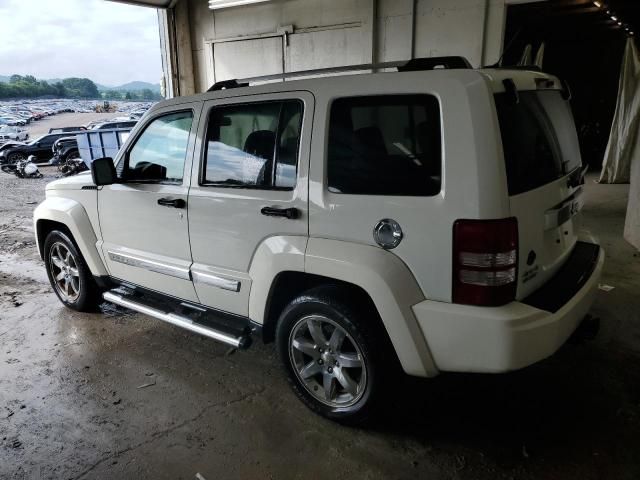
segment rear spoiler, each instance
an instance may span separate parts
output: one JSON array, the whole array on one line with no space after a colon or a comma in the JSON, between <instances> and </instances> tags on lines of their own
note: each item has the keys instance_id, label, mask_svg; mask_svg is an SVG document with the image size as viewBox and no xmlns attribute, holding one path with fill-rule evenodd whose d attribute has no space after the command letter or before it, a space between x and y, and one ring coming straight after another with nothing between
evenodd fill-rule
<instances>
[{"instance_id":1,"label":"rear spoiler","mask_svg":"<svg viewBox=\"0 0 640 480\"><path fill-rule=\"evenodd\" d=\"M505 78L502 82L505 89L505 92L512 102L516 104L519 103L519 95L514 80L510 78ZM566 80L562 79L559 79L561 88L560 93L564 100L571 100L572 96L570 88ZM539 88L545 88L552 87L555 83L551 80L543 78L537 79L536 77L536 86Z\"/></svg>"}]
</instances>

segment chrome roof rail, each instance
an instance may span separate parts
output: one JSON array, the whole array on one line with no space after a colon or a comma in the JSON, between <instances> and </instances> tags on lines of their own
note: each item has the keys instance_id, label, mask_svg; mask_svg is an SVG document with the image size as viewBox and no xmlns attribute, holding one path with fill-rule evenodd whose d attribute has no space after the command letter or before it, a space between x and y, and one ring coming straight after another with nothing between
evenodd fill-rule
<instances>
[{"instance_id":1,"label":"chrome roof rail","mask_svg":"<svg viewBox=\"0 0 640 480\"><path fill-rule=\"evenodd\" d=\"M471 69L472 67L466 58L458 56L449 56L445 57L441 57L419 58L406 61L385 62L376 64L363 64L333 67L299 71L281 73L237 79L227 80L216 82L208 91L210 92L225 89L243 87L256 82L264 82L276 80L285 80L293 78L362 71L396 68L398 72L415 71L421 71L439 69Z\"/></svg>"}]
</instances>

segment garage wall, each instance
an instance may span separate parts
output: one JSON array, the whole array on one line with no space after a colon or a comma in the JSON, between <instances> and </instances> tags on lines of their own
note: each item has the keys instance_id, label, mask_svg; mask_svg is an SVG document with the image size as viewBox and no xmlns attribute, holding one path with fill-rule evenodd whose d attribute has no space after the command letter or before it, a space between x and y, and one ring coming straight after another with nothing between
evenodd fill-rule
<instances>
[{"instance_id":1,"label":"garage wall","mask_svg":"<svg viewBox=\"0 0 640 480\"><path fill-rule=\"evenodd\" d=\"M400 60L426 56L463 55L475 66L496 62L500 54L504 32L505 0L273 0L265 3L213 11L209 10L207 0L179 0L174 10L177 37L188 36L190 41L177 46L177 57L180 70L188 68L194 83L180 83L180 95L203 92L216 81L239 77L342 65ZM189 76L181 71L179 77Z\"/></svg>"}]
</instances>

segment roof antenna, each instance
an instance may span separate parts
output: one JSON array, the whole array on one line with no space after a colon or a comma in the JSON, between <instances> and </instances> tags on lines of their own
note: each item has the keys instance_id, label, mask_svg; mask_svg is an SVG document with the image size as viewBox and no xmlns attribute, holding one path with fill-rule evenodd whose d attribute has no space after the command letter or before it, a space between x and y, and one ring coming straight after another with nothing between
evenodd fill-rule
<instances>
[{"instance_id":1,"label":"roof antenna","mask_svg":"<svg viewBox=\"0 0 640 480\"><path fill-rule=\"evenodd\" d=\"M487 65L486 68L497 68L502 66L502 61L506 53L510 50L513 45L514 41L518 38L523 29L522 25L518 30L513 36L507 45L504 49L503 52L496 63L491 65Z\"/></svg>"}]
</instances>

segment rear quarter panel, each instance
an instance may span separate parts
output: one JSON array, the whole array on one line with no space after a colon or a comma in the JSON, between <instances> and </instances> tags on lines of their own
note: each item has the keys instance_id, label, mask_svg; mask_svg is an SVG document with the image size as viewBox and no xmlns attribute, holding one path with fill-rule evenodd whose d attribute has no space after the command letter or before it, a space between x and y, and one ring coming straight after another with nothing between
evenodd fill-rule
<instances>
[{"instance_id":1,"label":"rear quarter panel","mask_svg":"<svg viewBox=\"0 0 640 480\"><path fill-rule=\"evenodd\" d=\"M372 232L379 219L390 218L396 220L403 228L404 240L391 252L401 258L414 275L427 299L451 302L452 266L452 226L456 219L501 218L510 215L505 173L498 124L490 88L485 76L472 70L445 70L399 74L391 73L347 77L335 82L327 82L314 89L317 103L315 125L311 151L310 172L310 236L334 239L375 246ZM403 94L433 94L440 103L442 151L442 189L438 195L430 197L351 195L328 192L326 177L326 148L330 107L335 98L349 96Z\"/></svg>"}]
</instances>

